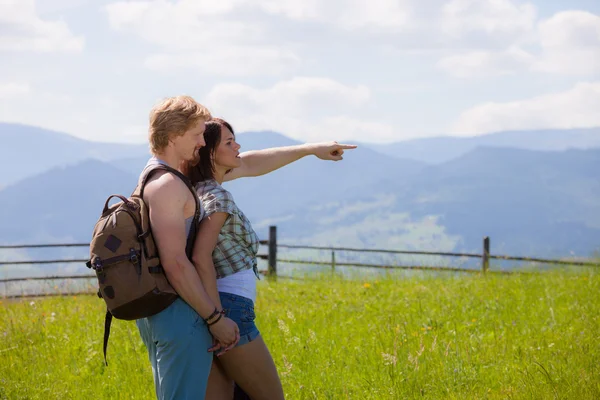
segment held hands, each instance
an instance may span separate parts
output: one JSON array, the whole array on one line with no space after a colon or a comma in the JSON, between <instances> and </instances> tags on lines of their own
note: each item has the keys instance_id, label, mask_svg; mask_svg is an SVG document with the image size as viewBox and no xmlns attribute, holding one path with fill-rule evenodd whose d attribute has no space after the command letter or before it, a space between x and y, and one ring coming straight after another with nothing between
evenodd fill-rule
<instances>
[{"instance_id":1,"label":"held hands","mask_svg":"<svg viewBox=\"0 0 600 400\"><path fill-rule=\"evenodd\" d=\"M349 150L357 148L357 145L339 144L334 141L332 142L327 142L311 144L309 145L311 149L311 153L318 157L320 159L324 160L339 161L343 159L344 150Z\"/></svg>"},{"instance_id":2,"label":"held hands","mask_svg":"<svg viewBox=\"0 0 600 400\"><path fill-rule=\"evenodd\" d=\"M208 326L209 331L213 337L213 346L207 350L210 352L217 351L217 356L219 356L231 349L237 344L240 338L239 329L236 323L232 320L224 316L216 322Z\"/></svg>"}]
</instances>

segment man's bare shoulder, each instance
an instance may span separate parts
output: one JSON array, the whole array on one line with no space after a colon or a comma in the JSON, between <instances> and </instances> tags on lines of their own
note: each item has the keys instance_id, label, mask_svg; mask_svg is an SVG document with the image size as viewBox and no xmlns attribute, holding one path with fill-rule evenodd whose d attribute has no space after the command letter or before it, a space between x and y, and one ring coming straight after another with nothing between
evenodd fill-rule
<instances>
[{"instance_id":1,"label":"man's bare shoulder","mask_svg":"<svg viewBox=\"0 0 600 400\"><path fill-rule=\"evenodd\" d=\"M184 205L189 191L185 183L181 181L181 179L173 174L166 171L156 171L146 184L144 191L144 200L149 203L154 203L159 202L164 204L166 202L174 205L179 204Z\"/></svg>"}]
</instances>

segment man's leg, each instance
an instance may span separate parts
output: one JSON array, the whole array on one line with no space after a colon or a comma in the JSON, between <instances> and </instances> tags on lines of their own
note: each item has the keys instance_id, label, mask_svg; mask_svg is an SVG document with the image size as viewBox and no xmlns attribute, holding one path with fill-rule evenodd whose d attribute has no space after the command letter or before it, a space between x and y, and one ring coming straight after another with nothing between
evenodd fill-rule
<instances>
[{"instance_id":1,"label":"man's leg","mask_svg":"<svg viewBox=\"0 0 600 400\"><path fill-rule=\"evenodd\" d=\"M158 399L160 391L159 388L159 379L157 373L156 346L152 339L152 335L147 318L144 318L136 320L136 324L140 333L141 338L147 349L149 358L152 368L154 384L155 384L155 392Z\"/></svg>"},{"instance_id":2,"label":"man's leg","mask_svg":"<svg viewBox=\"0 0 600 400\"><path fill-rule=\"evenodd\" d=\"M213 354L207 351L211 346L212 338L204 322L192 308L180 298L159 314L148 318L156 345L157 374L159 382L158 386L159 390L158 395L159 400L200 399L205 398L208 379L212 362Z\"/></svg>"}]
</instances>

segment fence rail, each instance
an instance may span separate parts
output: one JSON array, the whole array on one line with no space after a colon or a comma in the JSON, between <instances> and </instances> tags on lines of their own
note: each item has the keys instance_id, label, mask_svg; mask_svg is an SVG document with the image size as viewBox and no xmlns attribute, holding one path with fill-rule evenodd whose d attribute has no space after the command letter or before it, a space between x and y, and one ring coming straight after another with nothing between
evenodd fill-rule
<instances>
[{"instance_id":1,"label":"fence rail","mask_svg":"<svg viewBox=\"0 0 600 400\"><path fill-rule=\"evenodd\" d=\"M490 237L483 238L482 253L468 253L408 250L366 249L347 247L321 246L282 244L277 243L277 227L272 225L269 229L269 240L260 240L261 245L268 246L268 254L258 254L259 258L267 261L268 270L259 272L270 277L287 278L295 278L289 276L277 275L277 264L320 265L330 265L333 272L338 267L349 267L383 269L394 269L472 273L498 273L507 274L516 272L523 273L522 271L489 270L489 263L491 259L498 260L523 261L548 264L582 266L600 267L600 263L589 261L540 258L490 254ZM336 252L372 253L402 255L419 255L470 258L476 258L481 259L481 269L422 265L404 265L374 264L359 262L342 262L336 261ZM277 249L297 249L327 251L331 252L331 260L312 260L277 258ZM36 277L28 277L0 279L0 283L8 283L24 281L86 279L93 279L96 275L83 275ZM68 243L64 244L34 244L0 245L0 249L56 248L79 247L89 247L89 243ZM47 260L32 260L0 261L0 265L53 264L62 263L85 263L88 259L51 259ZM11 297L30 297L34 295L24 294L20 296ZM64 293L56 293L60 295Z\"/></svg>"}]
</instances>

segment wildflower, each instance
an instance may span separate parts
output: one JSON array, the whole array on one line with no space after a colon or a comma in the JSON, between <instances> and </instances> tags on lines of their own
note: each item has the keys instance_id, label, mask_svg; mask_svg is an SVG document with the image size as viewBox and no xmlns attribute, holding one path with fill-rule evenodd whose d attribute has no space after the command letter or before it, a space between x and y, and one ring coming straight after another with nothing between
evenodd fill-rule
<instances>
[{"instance_id":1,"label":"wildflower","mask_svg":"<svg viewBox=\"0 0 600 400\"><path fill-rule=\"evenodd\" d=\"M312 343L316 343L317 339L316 337L316 333L311 329L309 329L309 342Z\"/></svg>"},{"instance_id":2,"label":"wildflower","mask_svg":"<svg viewBox=\"0 0 600 400\"><path fill-rule=\"evenodd\" d=\"M431 347L431 352L435 351L437 344L437 337L438 336L434 337L434 340Z\"/></svg>"},{"instance_id":3,"label":"wildflower","mask_svg":"<svg viewBox=\"0 0 600 400\"><path fill-rule=\"evenodd\" d=\"M294 314L290 311L288 309L287 314L288 318L293 322L297 322L296 321Z\"/></svg>"},{"instance_id":4,"label":"wildflower","mask_svg":"<svg viewBox=\"0 0 600 400\"><path fill-rule=\"evenodd\" d=\"M364 283L363 286L365 288L370 288L371 287L370 283Z\"/></svg>"},{"instance_id":5,"label":"wildflower","mask_svg":"<svg viewBox=\"0 0 600 400\"><path fill-rule=\"evenodd\" d=\"M291 373L293 366L293 365L290 361L289 363L285 355L283 355L284 371L282 371L281 375L286 376Z\"/></svg>"},{"instance_id":6,"label":"wildflower","mask_svg":"<svg viewBox=\"0 0 600 400\"><path fill-rule=\"evenodd\" d=\"M281 331L286 335L289 335L290 333L290 331L288 327L284 321L280 319L278 319L278 326Z\"/></svg>"},{"instance_id":7,"label":"wildflower","mask_svg":"<svg viewBox=\"0 0 600 400\"><path fill-rule=\"evenodd\" d=\"M473 318L471 322L475 322L478 320L474 318Z\"/></svg>"},{"instance_id":8,"label":"wildflower","mask_svg":"<svg viewBox=\"0 0 600 400\"><path fill-rule=\"evenodd\" d=\"M393 365L395 366L397 362L397 357L391 354L383 353L381 353L385 365Z\"/></svg>"}]
</instances>

